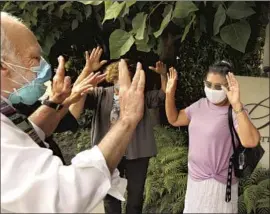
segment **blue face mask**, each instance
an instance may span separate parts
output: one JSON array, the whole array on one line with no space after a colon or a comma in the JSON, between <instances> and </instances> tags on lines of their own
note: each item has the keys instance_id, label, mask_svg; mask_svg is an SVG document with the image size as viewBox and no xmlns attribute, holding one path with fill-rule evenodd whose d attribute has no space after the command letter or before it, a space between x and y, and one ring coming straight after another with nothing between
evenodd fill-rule
<instances>
[{"instance_id":1,"label":"blue face mask","mask_svg":"<svg viewBox=\"0 0 270 214\"><path fill-rule=\"evenodd\" d=\"M41 57L40 64L41 65L30 68L30 70L34 72L37 73L37 77L34 80L30 81L25 78L22 74L12 67L16 67L25 69L29 70L29 69L20 66L5 62L12 70L18 73L21 77L27 81L27 84L24 85L20 88L16 90L14 88L14 92L4 91L3 89L3 92L10 93L9 100L12 104L16 104L23 103L27 105L32 105L45 93L46 89L45 85L43 84L47 81L50 80L52 75L51 66L42 58ZM21 84L13 80L10 80L18 84Z\"/></svg>"}]
</instances>

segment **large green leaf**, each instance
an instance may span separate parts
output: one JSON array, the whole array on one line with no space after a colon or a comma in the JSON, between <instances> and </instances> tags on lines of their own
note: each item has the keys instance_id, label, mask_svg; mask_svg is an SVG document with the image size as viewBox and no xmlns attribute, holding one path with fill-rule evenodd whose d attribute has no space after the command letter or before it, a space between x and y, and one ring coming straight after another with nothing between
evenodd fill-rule
<instances>
[{"instance_id":1,"label":"large green leaf","mask_svg":"<svg viewBox=\"0 0 270 214\"><path fill-rule=\"evenodd\" d=\"M178 18L183 18L187 17L190 13L198 10L198 9L195 4L191 1L177 1L175 7L173 14L173 17Z\"/></svg>"},{"instance_id":2,"label":"large green leaf","mask_svg":"<svg viewBox=\"0 0 270 214\"><path fill-rule=\"evenodd\" d=\"M98 5L102 3L103 3L103 1L99 1L95 0L97 1L78 1L86 5Z\"/></svg>"},{"instance_id":3,"label":"large green leaf","mask_svg":"<svg viewBox=\"0 0 270 214\"><path fill-rule=\"evenodd\" d=\"M143 40L137 40L135 41L136 47L138 51L146 52L150 52L153 47L154 47L156 39L154 39L154 37L149 38L149 37L150 36L146 35Z\"/></svg>"},{"instance_id":4,"label":"large green leaf","mask_svg":"<svg viewBox=\"0 0 270 214\"><path fill-rule=\"evenodd\" d=\"M104 3L105 11L107 11L109 7L113 4L112 0L106 0Z\"/></svg>"},{"instance_id":5,"label":"large green leaf","mask_svg":"<svg viewBox=\"0 0 270 214\"><path fill-rule=\"evenodd\" d=\"M221 37L224 42L229 45L233 48L244 53L248 41L251 33L251 28L248 22L247 22L243 20L236 23L231 24L226 26L221 29L220 34Z\"/></svg>"},{"instance_id":6,"label":"large green leaf","mask_svg":"<svg viewBox=\"0 0 270 214\"><path fill-rule=\"evenodd\" d=\"M105 12L105 16L103 22L103 24L106 20L115 19L118 17L125 5L125 2L117 3L119 2L114 2Z\"/></svg>"},{"instance_id":7,"label":"large green leaf","mask_svg":"<svg viewBox=\"0 0 270 214\"><path fill-rule=\"evenodd\" d=\"M235 19L241 19L252 15L256 12L243 1L234 1L230 6L227 11L227 14L230 18Z\"/></svg>"},{"instance_id":8,"label":"large green leaf","mask_svg":"<svg viewBox=\"0 0 270 214\"><path fill-rule=\"evenodd\" d=\"M109 44L110 48L111 59L117 59L119 58L130 50L131 46L133 45L135 40L134 39L132 35L132 34L120 29L116 29L110 36L109 40Z\"/></svg>"},{"instance_id":9,"label":"large green leaf","mask_svg":"<svg viewBox=\"0 0 270 214\"><path fill-rule=\"evenodd\" d=\"M213 25L213 29L214 35L217 35L219 32L220 28L224 23L226 19L226 12L222 4L220 4L215 14L214 24Z\"/></svg>"},{"instance_id":10,"label":"large green leaf","mask_svg":"<svg viewBox=\"0 0 270 214\"><path fill-rule=\"evenodd\" d=\"M196 17L195 13L194 15L193 15L191 20L185 28L181 41L182 43L184 41L190 29L190 28Z\"/></svg>"},{"instance_id":11,"label":"large green leaf","mask_svg":"<svg viewBox=\"0 0 270 214\"><path fill-rule=\"evenodd\" d=\"M172 5L167 5L164 9L164 10L163 16L164 18L161 23L160 27L158 31L154 32L154 36L157 38L158 37L162 34L163 31L167 26L171 20L172 12L173 8Z\"/></svg>"},{"instance_id":12,"label":"large green leaf","mask_svg":"<svg viewBox=\"0 0 270 214\"><path fill-rule=\"evenodd\" d=\"M132 21L132 25L133 29L132 31L136 33L135 39L136 38L137 40L141 40L145 38L144 37L146 26L146 22L147 14L146 14L143 12L139 13L138 13L134 19Z\"/></svg>"},{"instance_id":13,"label":"large green leaf","mask_svg":"<svg viewBox=\"0 0 270 214\"><path fill-rule=\"evenodd\" d=\"M126 6L129 7L130 7L136 3L136 0L129 0L131 1L126 1Z\"/></svg>"}]
</instances>

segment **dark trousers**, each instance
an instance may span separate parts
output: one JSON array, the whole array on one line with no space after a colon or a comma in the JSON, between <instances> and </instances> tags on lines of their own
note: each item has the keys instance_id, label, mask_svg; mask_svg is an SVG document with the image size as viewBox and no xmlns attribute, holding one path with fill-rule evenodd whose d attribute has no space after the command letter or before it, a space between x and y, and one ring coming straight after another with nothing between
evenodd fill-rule
<instances>
[{"instance_id":1,"label":"dark trousers","mask_svg":"<svg viewBox=\"0 0 270 214\"><path fill-rule=\"evenodd\" d=\"M144 188L147 172L149 162L149 158L143 158L132 160L128 160L125 158L123 158L117 168L118 168L121 177L125 177L128 181L127 186L127 195L126 214L142 214ZM109 195L107 195L104 200L104 206L106 214L122 214L121 203L122 202Z\"/></svg>"}]
</instances>

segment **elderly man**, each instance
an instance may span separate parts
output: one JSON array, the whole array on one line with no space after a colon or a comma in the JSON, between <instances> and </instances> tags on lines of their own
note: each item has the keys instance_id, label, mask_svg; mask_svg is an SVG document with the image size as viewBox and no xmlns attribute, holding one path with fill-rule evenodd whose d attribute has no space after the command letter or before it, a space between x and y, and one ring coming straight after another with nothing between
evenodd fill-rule
<instances>
[{"instance_id":1,"label":"elderly man","mask_svg":"<svg viewBox=\"0 0 270 214\"><path fill-rule=\"evenodd\" d=\"M71 90L70 78L64 76L64 59L59 57L59 65L53 81L52 90L48 100L29 117L24 119L11 105L19 99L25 103L30 103L39 98L46 75L50 67L41 56L41 50L36 38L31 31L16 18L6 13L1 12L1 212L21 212L25 213L46 212L90 212L104 197L108 193L122 200L126 183L120 179L118 174L115 170L125 151L135 129L143 114L145 75L140 64L138 64L136 74L131 84L127 66L123 60L119 64L119 75L121 103L120 101L121 115L119 120L97 146L92 149L81 152L72 160L72 165L64 166L61 160L48 149L44 138L52 133L71 106L79 102L96 80L97 76L91 75L86 78L82 75Z\"/></svg>"}]
</instances>

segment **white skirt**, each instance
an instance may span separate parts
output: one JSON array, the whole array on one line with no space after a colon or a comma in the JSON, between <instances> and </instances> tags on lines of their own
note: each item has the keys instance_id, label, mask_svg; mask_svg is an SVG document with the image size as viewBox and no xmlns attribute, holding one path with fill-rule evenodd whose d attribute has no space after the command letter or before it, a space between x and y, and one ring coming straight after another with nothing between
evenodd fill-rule
<instances>
[{"instance_id":1,"label":"white skirt","mask_svg":"<svg viewBox=\"0 0 270 214\"><path fill-rule=\"evenodd\" d=\"M194 181L189 176L188 180L185 201L185 206L184 213L238 213L238 184L232 185L231 190L231 200L229 203L225 202L226 189L226 185L217 181L214 179L209 179L202 181Z\"/></svg>"}]
</instances>

